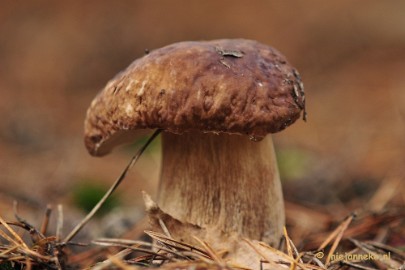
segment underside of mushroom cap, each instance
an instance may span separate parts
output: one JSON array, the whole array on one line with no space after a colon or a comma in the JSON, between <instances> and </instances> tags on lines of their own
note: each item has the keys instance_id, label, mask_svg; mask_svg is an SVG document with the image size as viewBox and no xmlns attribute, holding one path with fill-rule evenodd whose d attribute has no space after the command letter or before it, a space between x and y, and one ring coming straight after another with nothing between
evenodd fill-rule
<instances>
[{"instance_id":1,"label":"underside of mushroom cap","mask_svg":"<svg viewBox=\"0 0 405 270\"><path fill-rule=\"evenodd\" d=\"M152 129L157 128L176 133L198 130L202 132L227 133L262 137L269 133L275 133L285 128L297 120L303 110L305 118L305 99L303 86L299 74L278 51L269 46L254 41L242 39L221 40L194 42L180 42L156 50L136 60L125 70L112 79L93 101L87 112L85 123L85 143L88 150L92 155L103 155L111 151L114 146L130 141L133 134L137 129Z\"/></svg>"}]
</instances>

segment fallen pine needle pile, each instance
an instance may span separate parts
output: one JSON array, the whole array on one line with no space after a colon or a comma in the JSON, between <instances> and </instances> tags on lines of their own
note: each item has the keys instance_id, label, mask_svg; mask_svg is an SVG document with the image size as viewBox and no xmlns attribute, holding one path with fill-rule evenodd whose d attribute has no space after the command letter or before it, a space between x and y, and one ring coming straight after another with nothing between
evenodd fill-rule
<instances>
[{"instance_id":1,"label":"fallen pine needle pile","mask_svg":"<svg viewBox=\"0 0 405 270\"><path fill-rule=\"evenodd\" d=\"M149 231L144 231L153 241L148 242L130 239L118 239L100 238L87 243L62 242L60 236L46 236L46 226L37 229L16 215L18 221L6 222L0 217L1 228L0 233L1 240L0 251L0 269L133 269L144 268L179 269L246 269L241 266L228 262L229 250L214 250L211 245L197 238L199 245L193 245L174 239L166 233ZM257 258L258 269L389 269L404 269L405 255L403 250L373 240L358 240L368 236L381 234L381 227L388 228L388 231L384 229L385 239L389 239L388 234L403 232L405 215L404 208L361 217L349 216L344 220L331 232L323 232L306 240L312 244L322 241L316 249L304 251L299 250L294 244L285 230L282 251L270 247L263 243L246 239L240 239L240 244L248 247L245 252ZM319 235L325 235L323 239L319 239ZM77 251L79 245L83 251ZM399 234L397 240L401 240Z\"/></svg>"}]
</instances>

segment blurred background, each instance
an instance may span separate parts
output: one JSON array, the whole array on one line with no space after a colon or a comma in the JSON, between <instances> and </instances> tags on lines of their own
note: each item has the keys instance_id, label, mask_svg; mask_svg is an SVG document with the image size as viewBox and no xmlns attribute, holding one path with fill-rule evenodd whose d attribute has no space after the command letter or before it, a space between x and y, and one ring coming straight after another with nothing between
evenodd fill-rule
<instances>
[{"instance_id":1,"label":"blurred background","mask_svg":"<svg viewBox=\"0 0 405 270\"><path fill-rule=\"evenodd\" d=\"M222 38L242 38L253 39L273 46L283 53L302 75L306 91L308 118L306 123L300 120L285 131L274 135L285 194L290 226L295 225L291 215L299 213L298 204L310 209L322 205L324 214L332 214L339 220L355 209L368 203L382 186L389 183L391 198L398 204L404 204L405 124L405 6L404 1L246 1L127 0L113 1L0 1L0 216L13 220L13 201L18 200L20 214L35 225L40 223L47 204L63 204L66 233L81 219L94 201L102 194L121 172L131 156L146 138L142 133L132 146L124 147L103 158L94 158L87 153L83 144L83 123L87 107L100 89L117 73L144 54L145 49L152 50L174 42L189 40L208 40ZM143 214L141 191L145 190L152 195L156 193L160 162L160 148L158 139L134 167L109 204L115 211L104 210L84 231L82 235L119 234L141 221Z\"/></svg>"}]
</instances>

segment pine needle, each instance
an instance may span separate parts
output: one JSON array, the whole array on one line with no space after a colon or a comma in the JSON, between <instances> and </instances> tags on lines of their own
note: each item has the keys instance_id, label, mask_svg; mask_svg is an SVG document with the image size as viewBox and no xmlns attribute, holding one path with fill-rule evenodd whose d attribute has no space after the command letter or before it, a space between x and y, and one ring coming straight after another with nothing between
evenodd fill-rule
<instances>
[{"instance_id":1,"label":"pine needle","mask_svg":"<svg viewBox=\"0 0 405 270\"><path fill-rule=\"evenodd\" d=\"M85 226L111 195L125 178L126 175L149 145L162 130L158 129L153 134L143 146L139 149L137 153L133 156L128 164L121 174L102 198L93 208L83 220L70 232L63 242L68 242L75 237L78 232Z\"/></svg>"},{"instance_id":2,"label":"pine needle","mask_svg":"<svg viewBox=\"0 0 405 270\"><path fill-rule=\"evenodd\" d=\"M331 257L334 253L335 252L338 245L343 236L344 233L353 219L354 218L354 214L352 214L338 227L339 229L338 233L337 235L328 254L325 264L327 266L329 265Z\"/></svg>"}]
</instances>

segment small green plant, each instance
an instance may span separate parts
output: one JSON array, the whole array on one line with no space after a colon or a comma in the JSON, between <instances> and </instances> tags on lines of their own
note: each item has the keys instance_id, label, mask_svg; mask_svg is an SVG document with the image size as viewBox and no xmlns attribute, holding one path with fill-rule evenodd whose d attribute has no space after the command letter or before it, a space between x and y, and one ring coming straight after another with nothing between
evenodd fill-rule
<instances>
[{"instance_id":1,"label":"small green plant","mask_svg":"<svg viewBox=\"0 0 405 270\"><path fill-rule=\"evenodd\" d=\"M89 213L93 208L103 196L108 189L109 188L99 184L94 181L84 180L80 184L73 188L73 202L75 206L84 211ZM115 207L119 206L120 202L117 194L112 194L106 201L100 209L95 215L99 217L104 215L111 211Z\"/></svg>"},{"instance_id":2,"label":"small green plant","mask_svg":"<svg viewBox=\"0 0 405 270\"><path fill-rule=\"evenodd\" d=\"M291 148L287 149L278 150L277 153L278 164L280 173L281 179L297 179L301 177L307 173L311 167L311 159L310 154L303 150Z\"/></svg>"}]
</instances>

